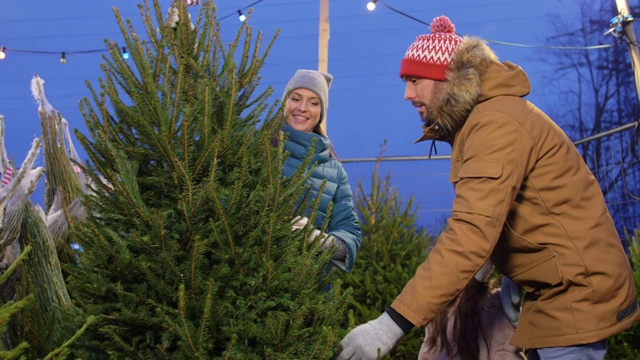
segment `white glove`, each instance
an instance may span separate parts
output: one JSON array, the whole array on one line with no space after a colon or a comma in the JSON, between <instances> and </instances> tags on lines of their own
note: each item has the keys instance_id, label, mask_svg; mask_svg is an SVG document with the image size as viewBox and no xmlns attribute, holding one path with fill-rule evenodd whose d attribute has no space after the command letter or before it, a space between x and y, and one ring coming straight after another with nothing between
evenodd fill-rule
<instances>
[{"instance_id":1,"label":"white glove","mask_svg":"<svg viewBox=\"0 0 640 360\"><path fill-rule=\"evenodd\" d=\"M305 227L308 223L309 219L307 217L303 217L299 216L295 218L294 218L292 222L292 231L300 230L301 229Z\"/></svg>"},{"instance_id":2,"label":"white glove","mask_svg":"<svg viewBox=\"0 0 640 360\"><path fill-rule=\"evenodd\" d=\"M332 246L335 247L332 258L340 268L344 268L344 261L347 255L346 244L341 240L331 235L322 232L316 229L314 229L307 240L309 244L319 240L321 246L321 250L325 251ZM291 224L292 228L292 231L297 231L307 226L309 221L308 217L299 217L294 218Z\"/></svg>"},{"instance_id":3,"label":"white glove","mask_svg":"<svg viewBox=\"0 0 640 360\"><path fill-rule=\"evenodd\" d=\"M310 244L316 241L320 242L322 250L324 251L332 245L336 244L336 238L331 235L322 232L316 229L313 229L307 240ZM301 229L307 226L309 219L306 217L302 217L298 216L292 220L291 227L292 225L292 231L296 231Z\"/></svg>"},{"instance_id":4,"label":"white glove","mask_svg":"<svg viewBox=\"0 0 640 360\"><path fill-rule=\"evenodd\" d=\"M403 330L392 320L388 313L384 312L381 316L355 328L341 341L342 351L335 360L373 360L386 355L405 334Z\"/></svg>"},{"instance_id":5,"label":"white glove","mask_svg":"<svg viewBox=\"0 0 640 360\"><path fill-rule=\"evenodd\" d=\"M522 300L522 293L520 287L508 277L503 275L501 282L501 291L500 293L503 310L507 317L516 328L518 323Z\"/></svg>"}]
</instances>

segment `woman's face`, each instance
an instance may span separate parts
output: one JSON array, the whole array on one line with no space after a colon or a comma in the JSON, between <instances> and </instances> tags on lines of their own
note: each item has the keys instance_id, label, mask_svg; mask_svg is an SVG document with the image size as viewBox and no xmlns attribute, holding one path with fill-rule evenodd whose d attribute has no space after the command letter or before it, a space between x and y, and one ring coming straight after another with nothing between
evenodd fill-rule
<instances>
[{"instance_id":1,"label":"woman's face","mask_svg":"<svg viewBox=\"0 0 640 360\"><path fill-rule=\"evenodd\" d=\"M320 98L312 91L304 88L297 88L292 91L287 100L284 113L287 124L291 127L299 131L312 132L314 128L319 122L322 111L322 106Z\"/></svg>"}]
</instances>

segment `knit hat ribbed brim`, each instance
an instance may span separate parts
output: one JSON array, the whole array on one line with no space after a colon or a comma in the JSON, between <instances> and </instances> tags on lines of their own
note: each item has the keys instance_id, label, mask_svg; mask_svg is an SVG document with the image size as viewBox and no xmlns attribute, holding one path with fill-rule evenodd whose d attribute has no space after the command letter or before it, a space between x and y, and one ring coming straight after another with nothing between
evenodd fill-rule
<instances>
[{"instance_id":1,"label":"knit hat ribbed brim","mask_svg":"<svg viewBox=\"0 0 640 360\"><path fill-rule=\"evenodd\" d=\"M430 26L431 34L423 35L418 36L414 42L410 46L401 62L399 77L409 76L419 78L425 78L434 80L445 81L453 55L458 46L463 40L461 37L455 34L455 27L448 17L444 16L440 16L435 18Z\"/></svg>"}]
</instances>

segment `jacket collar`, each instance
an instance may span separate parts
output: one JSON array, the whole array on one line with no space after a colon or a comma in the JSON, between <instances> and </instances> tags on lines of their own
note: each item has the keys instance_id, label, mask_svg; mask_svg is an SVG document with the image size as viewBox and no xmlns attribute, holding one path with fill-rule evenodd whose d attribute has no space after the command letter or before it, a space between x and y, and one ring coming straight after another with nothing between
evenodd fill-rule
<instances>
[{"instance_id":1,"label":"jacket collar","mask_svg":"<svg viewBox=\"0 0 640 360\"><path fill-rule=\"evenodd\" d=\"M313 156L311 160L311 164L316 161L321 162L325 162L329 160L330 156L330 142L329 138L310 132L305 132L294 129L287 124L283 124L282 130L286 135L285 149L289 151L294 158L303 159L307 156L309 150L313 145Z\"/></svg>"},{"instance_id":2,"label":"jacket collar","mask_svg":"<svg viewBox=\"0 0 640 360\"><path fill-rule=\"evenodd\" d=\"M528 78L522 69L510 63L500 63L495 54L486 44L483 40L475 37L464 37L463 41L455 52L445 84L441 91L435 94L433 105L430 110L434 123L427 127L423 126L423 134L415 143L426 140L440 140L452 143L454 136L464 124L470 113L478 103L500 95L526 96L530 89Z\"/></svg>"}]
</instances>

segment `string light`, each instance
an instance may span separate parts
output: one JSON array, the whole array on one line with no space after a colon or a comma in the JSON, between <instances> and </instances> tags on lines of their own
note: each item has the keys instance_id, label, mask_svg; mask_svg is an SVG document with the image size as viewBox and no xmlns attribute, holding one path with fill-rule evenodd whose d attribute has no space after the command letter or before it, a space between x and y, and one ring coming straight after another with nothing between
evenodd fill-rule
<instances>
[{"instance_id":1,"label":"string light","mask_svg":"<svg viewBox=\"0 0 640 360\"><path fill-rule=\"evenodd\" d=\"M238 10L237 12L239 16L239 18L238 16L240 22L244 22L246 20L246 16L243 14L241 10Z\"/></svg>"},{"instance_id":2,"label":"string light","mask_svg":"<svg viewBox=\"0 0 640 360\"><path fill-rule=\"evenodd\" d=\"M56 55L62 53L59 51L53 51L37 50L23 49L9 48L2 46L4 47L0 47L0 60L6 59L6 52L15 52L37 54L49 54ZM69 51L63 52L60 58L61 63L66 63L66 55L71 54L105 53L109 51L109 49L100 48L102 49L97 49L74 51ZM240 21L246 21L246 15L242 14L242 10L245 10L265 0L257 0L246 6L225 16L218 18L218 22L222 20L237 14L241 15L242 17ZM200 0L185 0L188 6L194 6L199 4ZM127 52L125 53L126 48L122 48L123 52L122 54L123 58L128 59L131 55Z\"/></svg>"},{"instance_id":3,"label":"string light","mask_svg":"<svg viewBox=\"0 0 640 360\"><path fill-rule=\"evenodd\" d=\"M373 1L369 1L366 6L369 11L371 11L375 10L376 6L376 2L379 0L371 0Z\"/></svg>"},{"instance_id":4,"label":"string light","mask_svg":"<svg viewBox=\"0 0 640 360\"><path fill-rule=\"evenodd\" d=\"M383 1L376 0L372 0L367 4L367 8L372 11L375 7L375 3L379 2L384 6L393 11L401 15L411 19L427 26L429 28L430 24L403 12L388 5ZM369 3L370 4L373 3L373 9L369 7Z\"/></svg>"},{"instance_id":5,"label":"string light","mask_svg":"<svg viewBox=\"0 0 640 360\"><path fill-rule=\"evenodd\" d=\"M242 15L242 10L244 10L248 9L253 6L265 0L257 0L250 4L240 9L239 9L235 12L229 14L225 16L218 18L218 22L219 21L223 20L235 14L239 14L240 16L244 16L245 17L239 20L243 22L246 20L246 16Z\"/></svg>"},{"instance_id":6,"label":"string light","mask_svg":"<svg viewBox=\"0 0 640 360\"><path fill-rule=\"evenodd\" d=\"M499 41L487 39L484 39L486 42L510 46L528 48L540 48L562 50L593 50L607 48L615 46L615 44L611 44L590 46L577 47L567 46L543 46L529 45ZM375 3L379 3L383 5L389 9L401 15L416 21L429 27L430 24L403 12L388 5L384 1L378 0L371 0L367 5L368 10L372 10L371 5L375 8ZM616 18L611 19L611 23L614 23ZM634 19L632 18L627 21L631 21Z\"/></svg>"},{"instance_id":7,"label":"string light","mask_svg":"<svg viewBox=\"0 0 640 360\"><path fill-rule=\"evenodd\" d=\"M538 48L544 48L566 50L589 50L606 48L615 46L614 44L600 45L581 47L553 46L543 46L527 45L497 41L495 40L485 39L487 42L517 47ZM407 14L388 5L384 1L378 0L370 0L367 4L367 9L373 11L378 3L399 14L428 26L429 24L421 20ZM60 54L59 51L30 50L9 48L2 46L0 49L0 60L5 60L7 51L37 54ZM225 16L218 18L218 22L222 20L237 14L239 15L239 20L243 23L246 19L246 15L242 14L242 10L247 9L265 0L258 0ZM71 51L63 52L60 59L60 63L66 63L66 54L78 54L101 53L108 52L108 49L92 49L94 50ZM619 28L620 23L625 24L635 19L631 16L611 19L612 27L607 33L615 33ZM198 5L200 0L185 0L188 6ZM124 46L122 49L122 55L124 59L128 59L130 55ZM617 34L613 34L619 36L619 30Z\"/></svg>"}]
</instances>

